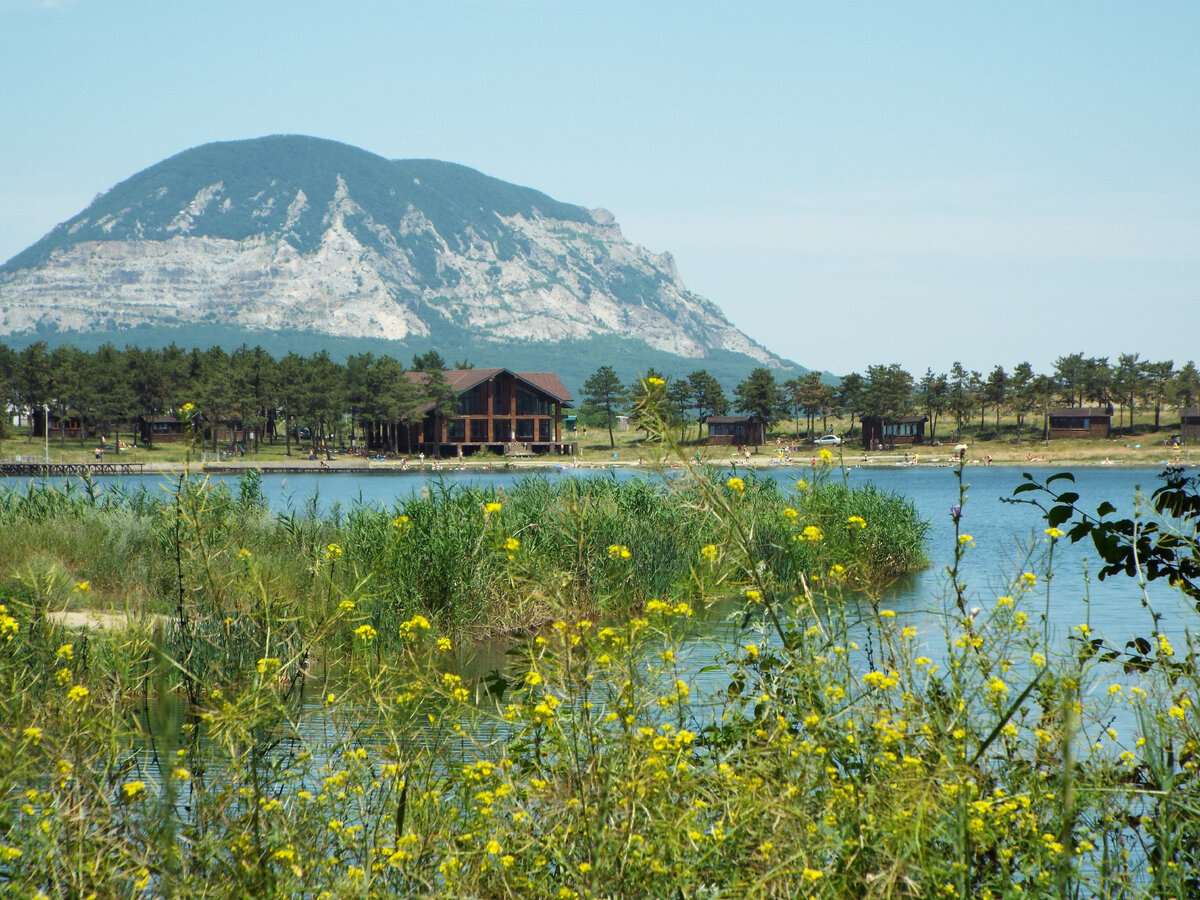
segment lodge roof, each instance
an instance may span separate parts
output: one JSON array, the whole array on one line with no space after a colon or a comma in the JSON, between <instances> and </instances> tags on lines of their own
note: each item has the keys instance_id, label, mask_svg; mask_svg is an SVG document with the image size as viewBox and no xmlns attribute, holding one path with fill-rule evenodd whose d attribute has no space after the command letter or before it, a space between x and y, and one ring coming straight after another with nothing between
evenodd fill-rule
<instances>
[{"instance_id":1,"label":"lodge roof","mask_svg":"<svg viewBox=\"0 0 1200 900\"><path fill-rule=\"evenodd\" d=\"M451 389L460 395L501 374L507 374L536 391L569 406L574 399L556 374L548 372L514 372L502 367L444 370L442 373ZM429 376L427 372L417 371L404 372L406 378L415 385L424 385ZM426 412L435 405L431 402L420 407L420 412Z\"/></svg>"}]
</instances>

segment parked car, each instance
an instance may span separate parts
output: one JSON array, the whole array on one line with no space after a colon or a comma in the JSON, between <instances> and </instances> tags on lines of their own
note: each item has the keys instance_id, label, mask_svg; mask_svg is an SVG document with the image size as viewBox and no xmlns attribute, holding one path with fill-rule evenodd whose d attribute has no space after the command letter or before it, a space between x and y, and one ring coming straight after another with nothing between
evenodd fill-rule
<instances>
[{"instance_id":1,"label":"parked car","mask_svg":"<svg viewBox=\"0 0 1200 900\"><path fill-rule=\"evenodd\" d=\"M814 446L840 446L843 442L842 438L835 434L830 433L821 436L813 440Z\"/></svg>"}]
</instances>

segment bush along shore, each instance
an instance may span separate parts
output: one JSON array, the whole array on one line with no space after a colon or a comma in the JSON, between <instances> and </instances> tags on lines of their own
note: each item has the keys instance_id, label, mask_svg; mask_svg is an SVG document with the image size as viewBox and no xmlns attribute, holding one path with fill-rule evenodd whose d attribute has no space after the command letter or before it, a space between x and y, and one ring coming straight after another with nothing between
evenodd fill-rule
<instances>
[{"instance_id":1,"label":"bush along shore","mask_svg":"<svg viewBox=\"0 0 1200 900\"><path fill-rule=\"evenodd\" d=\"M922 524L893 499L847 492L828 466L785 495L749 478L684 475L676 485L523 485L508 494L436 493L388 513L357 509L343 519L267 519L250 481L234 494L183 479L169 502L9 494L0 512L26 558L4 589L0 635L0 891L16 896L503 897L1187 897L1200 887L1195 653L1188 638L1161 625L1123 647L1080 626L1064 641L1053 643L1044 616L1055 598L1054 551L1061 541L1090 535L1118 557L1127 532L1075 509L1076 496L1030 482L1052 517L1041 545L1013 574L1004 594L984 597L959 577L959 562L972 551L969 505L954 507L959 531L947 595L916 625L871 599L875 578L921 563ZM1176 480L1166 501L1144 511L1160 573L1187 590L1196 554L1195 482ZM48 613L101 589L116 594L122 573L165 610L125 631L70 632ZM685 659L685 643L708 604L735 595L741 607L726 649L701 673ZM506 665L483 679L464 678L457 655L485 615L495 629L519 632ZM75 575L110 537L121 550L98 588ZM648 415L661 385L647 382Z\"/></svg>"}]
</instances>

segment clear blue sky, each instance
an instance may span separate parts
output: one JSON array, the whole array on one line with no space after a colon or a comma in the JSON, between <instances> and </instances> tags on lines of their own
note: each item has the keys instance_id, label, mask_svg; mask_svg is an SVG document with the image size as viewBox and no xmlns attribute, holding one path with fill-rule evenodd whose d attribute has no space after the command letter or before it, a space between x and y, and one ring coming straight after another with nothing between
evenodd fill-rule
<instances>
[{"instance_id":1,"label":"clear blue sky","mask_svg":"<svg viewBox=\"0 0 1200 900\"><path fill-rule=\"evenodd\" d=\"M686 284L719 304L736 325L779 354L838 374L896 361L915 373L946 370L955 359L979 371L1028 360L1041 372L1066 353L1200 359L1200 2L821 3L575 2L568 0L465 0L354 2L0 0L0 260L11 257L120 180L183 149L216 140L295 132L343 141L391 158L427 157L455 161L572 203L612 210L628 238L656 252L671 251Z\"/></svg>"}]
</instances>

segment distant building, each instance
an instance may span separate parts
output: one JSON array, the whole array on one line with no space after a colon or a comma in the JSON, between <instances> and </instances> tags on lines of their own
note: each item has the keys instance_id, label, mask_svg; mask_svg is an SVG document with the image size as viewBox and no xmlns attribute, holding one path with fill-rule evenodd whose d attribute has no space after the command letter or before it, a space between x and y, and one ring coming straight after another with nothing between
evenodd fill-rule
<instances>
[{"instance_id":1,"label":"distant building","mask_svg":"<svg viewBox=\"0 0 1200 900\"><path fill-rule=\"evenodd\" d=\"M147 446L156 443L170 443L182 441L186 439L184 424L178 417L172 414L145 414L134 418L134 428L142 445Z\"/></svg>"},{"instance_id":2,"label":"distant building","mask_svg":"<svg viewBox=\"0 0 1200 900\"><path fill-rule=\"evenodd\" d=\"M862 446L864 450L891 449L898 445L920 445L925 443L925 427L927 416L908 416L892 417L867 415L860 418L862 429Z\"/></svg>"},{"instance_id":3,"label":"distant building","mask_svg":"<svg viewBox=\"0 0 1200 900\"><path fill-rule=\"evenodd\" d=\"M49 417L50 436L62 439L79 439L83 432L83 420L81 415L74 411L67 411L63 415L51 409Z\"/></svg>"},{"instance_id":4,"label":"distant building","mask_svg":"<svg viewBox=\"0 0 1200 900\"><path fill-rule=\"evenodd\" d=\"M764 432L761 420L756 416L710 416L705 420L708 427L708 445L733 445L737 446L748 445L758 446L763 443Z\"/></svg>"},{"instance_id":5,"label":"distant building","mask_svg":"<svg viewBox=\"0 0 1200 900\"><path fill-rule=\"evenodd\" d=\"M504 368L444 370L445 381L457 395L457 410L451 415L440 414L431 401L420 408L421 420L402 428L396 443L398 449L408 453L422 452L432 456L466 456L484 450L508 454L574 452L574 444L562 441L563 409L571 406L574 399L556 374L541 372L513 372ZM368 446L385 446L389 443L386 423L367 424ZM406 372L404 376L416 386L423 386L430 376L424 372Z\"/></svg>"},{"instance_id":6,"label":"distant building","mask_svg":"<svg viewBox=\"0 0 1200 900\"><path fill-rule=\"evenodd\" d=\"M1072 407L1049 410L1047 438L1088 438L1105 439L1110 436L1113 407L1109 405L1105 407Z\"/></svg>"},{"instance_id":7,"label":"distant building","mask_svg":"<svg viewBox=\"0 0 1200 900\"><path fill-rule=\"evenodd\" d=\"M1200 407L1191 407L1180 410L1181 422L1181 441L1186 442L1200 440Z\"/></svg>"}]
</instances>

